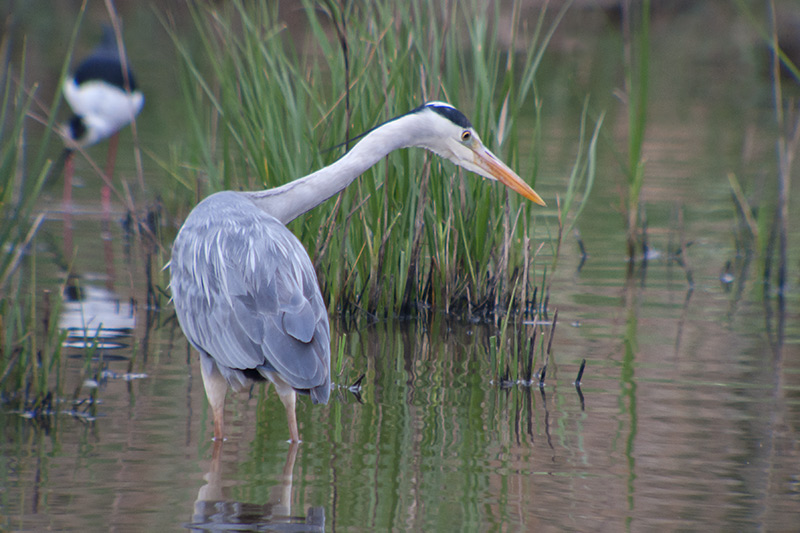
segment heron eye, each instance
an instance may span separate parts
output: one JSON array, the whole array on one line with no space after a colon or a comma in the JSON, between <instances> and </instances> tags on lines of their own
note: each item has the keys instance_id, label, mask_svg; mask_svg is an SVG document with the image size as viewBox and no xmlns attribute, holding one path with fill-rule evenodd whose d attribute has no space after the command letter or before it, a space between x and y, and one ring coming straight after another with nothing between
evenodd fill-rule
<instances>
[{"instance_id":1,"label":"heron eye","mask_svg":"<svg viewBox=\"0 0 800 533\"><path fill-rule=\"evenodd\" d=\"M461 135L461 138L462 142L468 142L471 138L471 134L469 130L464 130Z\"/></svg>"}]
</instances>

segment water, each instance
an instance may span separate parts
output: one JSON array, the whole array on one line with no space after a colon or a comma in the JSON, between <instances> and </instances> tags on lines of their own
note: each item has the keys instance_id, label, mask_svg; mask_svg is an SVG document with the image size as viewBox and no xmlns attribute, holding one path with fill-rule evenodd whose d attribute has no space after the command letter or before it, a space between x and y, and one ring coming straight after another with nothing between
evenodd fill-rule
<instances>
[{"instance_id":1,"label":"water","mask_svg":"<svg viewBox=\"0 0 800 533\"><path fill-rule=\"evenodd\" d=\"M54 406L54 415L31 420L24 414L1 409L0 527L12 530L160 530L288 527L342 531L405 530L442 531L793 530L800 521L800 361L796 271L790 279L785 335L780 350L775 347L774 301L761 298L758 267L746 269L734 243L735 217L725 175L735 171L747 184L767 182L774 166L767 99L752 98L744 110L736 92L768 94L768 84L754 75L738 85L729 83L727 68L660 70L697 43L703 12L668 31L655 32L652 118L648 132L646 196L651 257L628 277L618 189L623 180L613 156L603 163L594 197L577 228L590 256L582 266L576 241L568 238L551 282L550 311L559 310L545 386L500 386L490 348L500 332L496 325L463 325L434 314L430 323L383 322L344 328L334 323L333 352L345 355L329 405L312 407L305 397L297 405L303 443L291 447L283 409L275 394L260 387L228 399L229 440L216 450L211 440L212 423L197 365L169 309L156 313L147 311L147 263L165 258L113 222L106 234L92 186L79 193L74 235L84 303L65 303L60 324L76 328L66 347L65 398ZM549 199L559 192L573 156L575 103L554 98L564 86L582 92L580 68L556 54L542 83L549 132L540 192ZM57 200L42 199L44 208L54 210L37 241L39 286L57 287L60 279L53 257L64 235ZM516 324L499 350L514 372L535 325ZM92 352L84 347L103 323L103 349ZM360 400L346 388L362 373L366 373ZM614 43L614 33L598 36L598 55ZM791 228L792 265L797 265L798 229ZM579 392L573 384L583 359L588 361ZM687 246L682 267L673 255L683 242ZM539 216L542 239L553 221ZM607 144L618 136L611 116ZM720 281L730 260L732 283ZM122 172L133 176L133 163L122 161ZM552 327L542 327L537 338L548 338Z\"/></svg>"}]
</instances>

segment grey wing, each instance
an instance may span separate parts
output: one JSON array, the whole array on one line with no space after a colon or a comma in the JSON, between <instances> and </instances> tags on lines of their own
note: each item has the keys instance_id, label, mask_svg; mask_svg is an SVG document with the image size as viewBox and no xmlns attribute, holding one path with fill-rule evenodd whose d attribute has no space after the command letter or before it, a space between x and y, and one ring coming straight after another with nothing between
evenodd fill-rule
<instances>
[{"instance_id":1,"label":"grey wing","mask_svg":"<svg viewBox=\"0 0 800 533\"><path fill-rule=\"evenodd\" d=\"M260 213L231 218L216 224L185 224L175 241L171 263L171 289L181 327L192 345L212 356L218 365L237 370L255 369L278 372L294 389L309 390L315 403L327 403L330 390L330 338L328 318L312 263L299 240L275 218Z\"/></svg>"}]
</instances>

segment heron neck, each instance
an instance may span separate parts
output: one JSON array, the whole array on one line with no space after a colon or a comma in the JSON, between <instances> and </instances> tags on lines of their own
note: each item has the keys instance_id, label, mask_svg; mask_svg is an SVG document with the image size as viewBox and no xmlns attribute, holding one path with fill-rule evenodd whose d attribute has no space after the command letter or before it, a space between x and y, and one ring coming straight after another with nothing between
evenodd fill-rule
<instances>
[{"instance_id":1,"label":"heron neck","mask_svg":"<svg viewBox=\"0 0 800 533\"><path fill-rule=\"evenodd\" d=\"M273 216L285 224L315 207L344 189L360 175L388 154L397 149L416 145L414 124L408 124L417 118L413 115L405 115L384 124L367 135L349 152L332 164L311 174L275 188L261 191L244 192L259 208Z\"/></svg>"}]
</instances>

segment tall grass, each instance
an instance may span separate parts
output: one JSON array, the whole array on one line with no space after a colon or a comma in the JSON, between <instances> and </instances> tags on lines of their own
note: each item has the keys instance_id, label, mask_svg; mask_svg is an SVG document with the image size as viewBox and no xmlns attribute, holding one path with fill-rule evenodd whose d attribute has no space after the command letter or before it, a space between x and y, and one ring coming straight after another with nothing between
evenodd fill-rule
<instances>
[{"instance_id":1,"label":"tall grass","mask_svg":"<svg viewBox=\"0 0 800 533\"><path fill-rule=\"evenodd\" d=\"M570 174L563 200L559 198L559 214L558 234L555 240L553 258L553 268L557 266L561 246L566 235L570 233L590 198L595 182L597 166L597 146L599 136L604 119L604 113L600 113L590 137L588 133L588 121L589 101L587 97L581 115L579 140L576 158Z\"/></svg>"},{"instance_id":2,"label":"tall grass","mask_svg":"<svg viewBox=\"0 0 800 533\"><path fill-rule=\"evenodd\" d=\"M641 192L644 181L645 162L643 156L643 148L647 119L647 107L649 79L649 49L650 0L644 0L640 3L623 2L623 18L625 41L624 59L628 117L628 158L626 171L628 190L626 202L628 255L631 267L635 258L638 232L645 215L641 207Z\"/></svg>"},{"instance_id":3,"label":"tall grass","mask_svg":"<svg viewBox=\"0 0 800 533\"><path fill-rule=\"evenodd\" d=\"M770 63L769 67L772 83L772 102L775 127L775 142L777 161L775 176L775 196L764 196L760 205L750 205L737 179L733 174L728 175L741 226L747 229L744 242L746 255L749 259L753 242L761 259L760 263L763 295L766 309L767 328L774 351L775 361L779 361L786 327L786 293L789 289L789 236L792 165L800 147L800 107L794 98L785 96L781 76L783 68L795 79L800 79L800 70L781 48L778 32L778 15L773 1L768 2L764 19L755 15L744 1L737 0L739 11L759 34L770 51ZM771 303L774 296L775 302L774 309Z\"/></svg>"},{"instance_id":4,"label":"tall grass","mask_svg":"<svg viewBox=\"0 0 800 533\"><path fill-rule=\"evenodd\" d=\"M26 171L25 119L32 103L32 93L27 95L24 89L25 69L18 73L14 72L9 65L5 65L2 77L2 100L0 104L0 217L0 246L4 250L0 255L0 297L5 294L4 290L10 278L19 265L25 249L35 234L42 220L41 216L33 217L33 206L41 188L50 166L49 162L43 163L31 177ZM0 46L3 50L9 45L6 39Z\"/></svg>"},{"instance_id":5,"label":"tall grass","mask_svg":"<svg viewBox=\"0 0 800 533\"><path fill-rule=\"evenodd\" d=\"M172 34L181 56L183 97L191 113L193 144L188 178L185 171L179 181L191 202L220 189L275 187L333 162L343 152L324 150L429 100L442 99L456 105L471 119L486 145L534 186L537 178L540 101L536 101L536 75L544 50L569 4L550 18L544 9L531 29L523 35L519 3L515 3L511 22L502 23L498 8L477 1L454 4L380 1L364 3L302 2L308 26L293 34L280 24L277 4L233 2L205 4L191 8L201 49L192 51L188 37ZM455 313L489 316L512 301L524 303L532 292L535 262L534 214L547 212L495 184L487 183L419 150L403 150L390 155L337 197L290 224L315 260L323 287L332 308L346 315L363 312L375 315L415 314L432 307ZM500 44L500 34L511 36L511 53Z\"/></svg>"},{"instance_id":6,"label":"tall grass","mask_svg":"<svg viewBox=\"0 0 800 533\"><path fill-rule=\"evenodd\" d=\"M788 65L793 72L797 73L797 68L788 58L782 59L778 51L780 50L777 33L777 18L774 2L770 1L771 46L772 54L773 104L778 133L776 143L778 161L777 180L777 198L774 218L765 252L764 277L765 288L775 287L777 299L777 323L775 329L776 334L773 343L776 355L780 353L785 329L786 311L786 293L788 282L788 252L790 189L793 161L800 143L800 107L791 102L784 100L780 77L780 64ZM774 268L774 280L772 272Z\"/></svg>"},{"instance_id":7,"label":"tall grass","mask_svg":"<svg viewBox=\"0 0 800 533\"><path fill-rule=\"evenodd\" d=\"M34 204L51 167L50 161L44 158L32 158L34 163L28 164L26 148L29 136L26 126L36 87L28 88L25 82L25 59L23 50L22 67L18 73L7 63L3 68L0 108L0 393L2 400L35 415L49 409L55 391L60 389L59 377L61 352L56 320L60 297L51 298L49 293L43 293L44 305L36 305L40 295L36 282L36 253L32 244L44 216L35 213ZM4 49L9 43L5 40L0 47Z\"/></svg>"}]
</instances>

